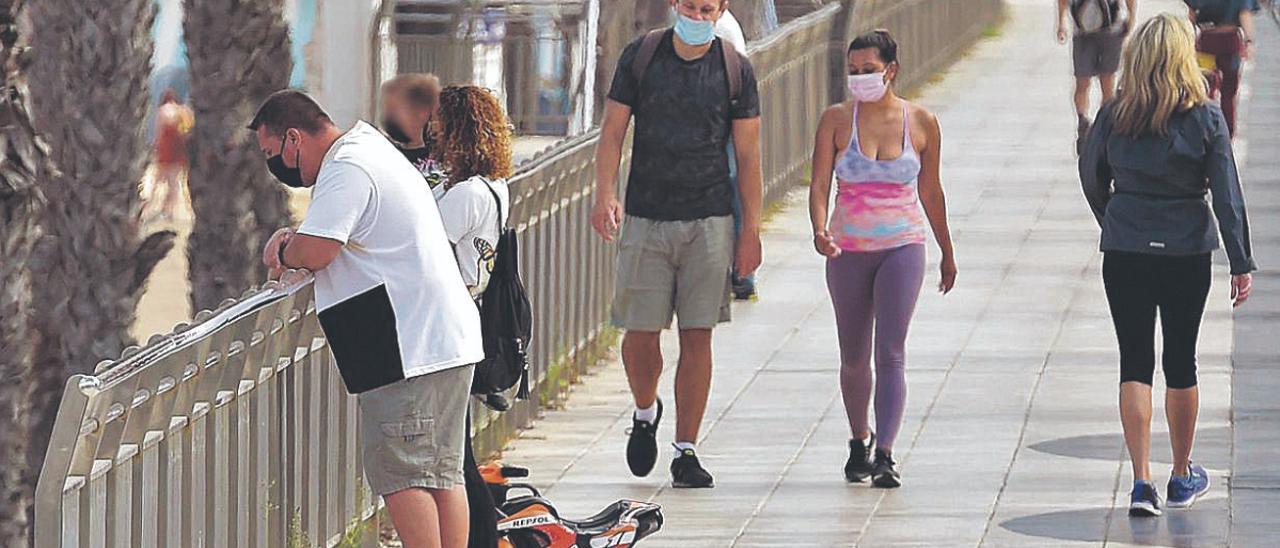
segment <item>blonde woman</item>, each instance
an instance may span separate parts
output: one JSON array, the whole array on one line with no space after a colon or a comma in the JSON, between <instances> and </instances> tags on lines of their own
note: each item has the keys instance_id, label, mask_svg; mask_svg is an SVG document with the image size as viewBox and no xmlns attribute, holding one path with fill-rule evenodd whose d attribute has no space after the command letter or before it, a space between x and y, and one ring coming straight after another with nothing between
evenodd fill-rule
<instances>
[{"instance_id":1,"label":"blonde woman","mask_svg":"<svg viewBox=\"0 0 1280 548\"><path fill-rule=\"evenodd\" d=\"M1195 60L1194 31L1186 20L1167 14L1152 18L1135 33L1124 53L1122 78L1115 100L1104 106L1087 141L1079 166L1084 193L1102 229L1103 279L1120 349L1120 413L1134 477L1130 516L1159 516L1162 506L1149 469L1155 317L1159 312L1163 336L1162 367L1167 388L1165 402L1174 459L1167 500L1170 508L1187 508L1210 488L1206 470L1190 461L1197 417L1196 341L1210 285L1211 252L1219 245L1213 226L1214 216L1230 263L1233 305L1240 306L1249 296L1253 263L1243 197L1230 142L1229 129L1221 109L1207 101L1206 85Z\"/></svg>"}]
</instances>

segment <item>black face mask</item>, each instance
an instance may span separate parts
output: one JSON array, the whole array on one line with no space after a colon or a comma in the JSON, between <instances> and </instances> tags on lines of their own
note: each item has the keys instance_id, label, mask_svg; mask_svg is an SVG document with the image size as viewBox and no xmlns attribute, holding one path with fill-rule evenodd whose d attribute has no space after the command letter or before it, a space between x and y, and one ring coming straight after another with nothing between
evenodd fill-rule
<instances>
[{"instance_id":1,"label":"black face mask","mask_svg":"<svg viewBox=\"0 0 1280 548\"><path fill-rule=\"evenodd\" d=\"M383 120L382 127L383 125L384 130L391 139L399 143L408 143L411 141L411 137L400 128L395 122L388 118Z\"/></svg>"},{"instance_id":2,"label":"black face mask","mask_svg":"<svg viewBox=\"0 0 1280 548\"><path fill-rule=\"evenodd\" d=\"M270 157L266 160L266 164L269 171L276 179L287 186L294 188L304 187L305 185L302 178L299 161L300 151L296 152L295 159L296 167L291 168L285 165L282 155L284 150L285 137L282 137L280 153Z\"/></svg>"}]
</instances>

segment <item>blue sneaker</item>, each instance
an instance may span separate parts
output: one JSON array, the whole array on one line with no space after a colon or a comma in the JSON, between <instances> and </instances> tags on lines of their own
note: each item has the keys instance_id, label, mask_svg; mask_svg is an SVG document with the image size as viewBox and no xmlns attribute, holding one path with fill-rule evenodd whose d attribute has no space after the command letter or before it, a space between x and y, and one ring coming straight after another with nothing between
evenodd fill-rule
<instances>
[{"instance_id":1,"label":"blue sneaker","mask_svg":"<svg viewBox=\"0 0 1280 548\"><path fill-rule=\"evenodd\" d=\"M1159 496L1154 484L1146 481L1135 480L1129 509L1129 515L1135 517L1153 517L1161 515L1160 500Z\"/></svg>"},{"instance_id":2,"label":"blue sneaker","mask_svg":"<svg viewBox=\"0 0 1280 548\"><path fill-rule=\"evenodd\" d=\"M1202 466L1192 463L1189 468L1189 475L1180 477L1176 476L1170 478L1168 485L1168 498L1167 503L1170 508L1189 508L1201 496L1209 490L1210 482L1207 473Z\"/></svg>"}]
</instances>

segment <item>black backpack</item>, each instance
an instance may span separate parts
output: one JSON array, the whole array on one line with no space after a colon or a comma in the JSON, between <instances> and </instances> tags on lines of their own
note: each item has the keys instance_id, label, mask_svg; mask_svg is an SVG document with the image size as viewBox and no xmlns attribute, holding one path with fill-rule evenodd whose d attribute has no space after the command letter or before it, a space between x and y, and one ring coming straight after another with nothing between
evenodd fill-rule
<instances>
[{"instance_id":1,"label":"black backpack","mask_svg":"<svg viewBox=\"0 0 1280 548\"><path fill-rule=\"evenodd\" d=\"M482 181L493 196L498 208L499 230L494 267L479 303L485 359L476 365L471 392L477 395L489 395L507 390L519 384L516 398L523 399L529 396L527 351L531 335L532 316L530 303L520 276L516 233L503 221L502 202L487 180Z\"/></svg>"}]
</instances>

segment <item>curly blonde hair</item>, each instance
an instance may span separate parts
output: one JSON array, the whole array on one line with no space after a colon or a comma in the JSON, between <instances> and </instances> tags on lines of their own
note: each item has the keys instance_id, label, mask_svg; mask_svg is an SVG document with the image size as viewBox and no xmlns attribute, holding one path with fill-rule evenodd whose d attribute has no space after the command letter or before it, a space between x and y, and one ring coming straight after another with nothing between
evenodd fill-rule
<instances>
[{"instance_id":1,"label":"curly blonde hair","mask_svg":"<svg viewBox=\"0 0 1280 548\"><path fill-rule=\"evenodd\" d=\"M486 89L472 85L447 86L440 94L440 104L438 114L438 129L439 141L442 148L441 158L449 170L448 185L456 184L477 175L492 179L505 179L512 174L512 128L496 95Z\"/></svg>"}]
</instances>

